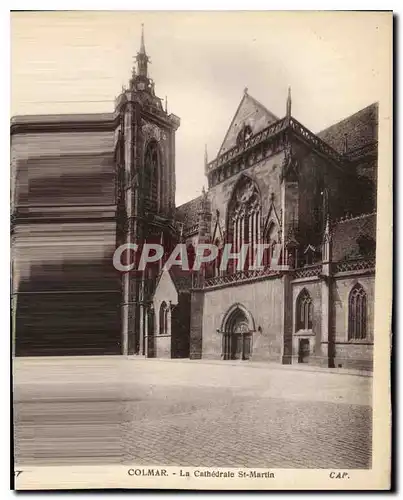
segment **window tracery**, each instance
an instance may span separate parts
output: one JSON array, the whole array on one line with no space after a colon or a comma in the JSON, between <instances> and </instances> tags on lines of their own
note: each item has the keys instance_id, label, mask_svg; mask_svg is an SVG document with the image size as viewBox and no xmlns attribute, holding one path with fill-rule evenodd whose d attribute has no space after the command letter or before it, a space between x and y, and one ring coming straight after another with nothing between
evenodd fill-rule
<instances>
[{"instance_id":1,"label":"window tracery","mask_svg":"<svg viewBox=\"0 0 403 500\"><path fill-rule=\"evenodd\" d=\"M303 289L299 295L297 299L296 306L296 331L303 330L312 330L313 306L311 297L309 293L306 289Z\"/></svg>"},{"instance_id":2,"label":"window tracery","mask_svg":"<svg viewBox=\"0 0 403 500\"><path fill-rule=\"evenodd\" d=\"M367 298L366 293L361 284L357 283L350 292L349 297L348 310L349 310L348 333L348 340L361 340L366 339L367 335Z\"/></svg>"},{"instance_id":3,"label":"window tracery","mask_svg":"<svg viewBox=\"0 0 403 500\"><path fill-rule=\"evenodd\" d=\"M256 185L249 177L244 177L238 184L231 201L228 223L228 232L232 242L232 251L237 253L241 251L242 245L249 244L249 250L246 263L247 268L251 266L253 262L256 245L260 242L261 236L261 202L259 193Z\"/></svg>"}]
</instances>

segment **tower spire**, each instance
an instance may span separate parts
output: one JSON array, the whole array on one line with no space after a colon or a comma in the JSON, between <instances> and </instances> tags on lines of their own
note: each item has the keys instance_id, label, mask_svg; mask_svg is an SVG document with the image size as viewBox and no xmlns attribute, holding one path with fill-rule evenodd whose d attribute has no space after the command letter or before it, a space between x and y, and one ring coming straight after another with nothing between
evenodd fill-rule
<instances>
[{"instance_id":1,"label":"tower spire","mask_svg":"<svg viewBox=\"0 0 403 500\"><path fill-rule=\"evenodd\" d=\"M140 52L138 53L146 55L144 40L144 25L142 22L141 27L141 37Z\"/></svg>"},{"instance_id":2,"label":"tower spire","mask_svg":"<svg viewBox=\"0 0 403 500\"><path fill-rule=\"evenodd\" d=\"M146 77L147 79L148 75L147 67L149 60L149 58L146 53L144 39L144 24L142 24L141 27L141 36L140 49L136 56L137 66L137 72L139 76Z\"/></svg>"},{"instance_id":3,"label":"tower spire","mask_svg":"<svg viewBox=\"0 0 403 500\"><path fill-rule=\"evenodd\" d=\"M291 117L291 107L292 103L291 96L291 88L289 85L288 89L288 93L286 107L286 115L287 117Z\"/></svg>"}]
</instances>

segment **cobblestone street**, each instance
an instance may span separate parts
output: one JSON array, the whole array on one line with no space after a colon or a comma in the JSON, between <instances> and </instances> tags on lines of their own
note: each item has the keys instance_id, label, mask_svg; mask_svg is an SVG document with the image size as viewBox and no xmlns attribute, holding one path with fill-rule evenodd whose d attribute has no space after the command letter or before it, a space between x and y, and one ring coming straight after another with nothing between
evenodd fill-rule
<instances>
[{"instance_id":1,"label":"cobblestone street","mask_svg":"<svg viewBox=\"0 0 403 500\"><path fill-rule=\"evenodd\" d=\"M279 365L262 366L251 364L181 360L153 360L112 358L17 359L14 364L14 387L15 451L17 464L61 464L130 463L142 465L223 466L286 468L368 468L371 464L371 377L311 370L300 370Z\"/></svg>"}]
</instances>

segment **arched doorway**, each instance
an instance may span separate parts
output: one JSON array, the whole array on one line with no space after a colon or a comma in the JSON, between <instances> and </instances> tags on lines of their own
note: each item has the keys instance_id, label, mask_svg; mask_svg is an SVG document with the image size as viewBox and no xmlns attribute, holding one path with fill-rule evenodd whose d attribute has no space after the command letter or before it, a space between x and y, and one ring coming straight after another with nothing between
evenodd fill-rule
<instances>
[{"instance_id":1,"label":"arched doorway","mask_svg":"<svg viewBox=\"0 0 403 500\"><path fill-rule=\"evenodd\" d=\"M247 360L251 358L252 336L253 326L245 311L239 307L235 307L229 314L225 323L223 334L222 357L225 360L237 360Z\"/></svg>"}]
</instances>

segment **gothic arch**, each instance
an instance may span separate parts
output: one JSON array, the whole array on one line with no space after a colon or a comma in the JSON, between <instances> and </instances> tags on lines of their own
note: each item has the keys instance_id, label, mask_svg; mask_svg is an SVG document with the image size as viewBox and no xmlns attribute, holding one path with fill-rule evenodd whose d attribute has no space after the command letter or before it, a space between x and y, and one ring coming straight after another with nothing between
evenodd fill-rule
<instances>
[{"instance_id":1,"label":"gothic arch","mask_svg":"<svg viewBox=\"0 0 403 500\"><path fill-rule=\"evenodd\" d=\"M161 148L156 139L152 138L146 143L144 151L144 175L143 190L146 210L159 212L163 203L163 186L164 182L163 175L163 157Z\"/></svg>"},{"instance_id":2,"label":"gothic arch","mask_svg":"<svg viewBox=\"0 0 403 500\"><path fill-rule=\"evenodd\" d=\"M261 192L257 181L249 174L245 173L241 173L235 183L232 189L229 205L233 202L237 192L244 182L249 182L253 184L256 189L260 199L261 199Z\"/></svg>"},{"instance_id":3,"label":"gothic arch","mask_svg":"<svg viewBox=\"0 0 403 500\"><path fill-rule=\"evenodd\" d=\"M168 307L167 302L163 301L160 306L159 311L159 334L162 335L166 335L168 331Z\"/></svg>"},{"instance_id":4,"label":"gothic arch","mask_svg":"<svg viewBox=\"0 0 403 500\"><path fill-rule=\"evenodd\" d=\"M240 359L245 360L250 359L252 352L252 335L255 329L253 317L247 309L238 303L232 306L227 312L222 323L222 359Z\"/></svg>"},{"instance_id":5,"label":"gothic arch","mask_svg":"<svg viewBox=\"0 0 403 500\"><path fill-rule=\"evenodd\" d=\"M227 310L221 323L221 329L220 327L221 332L225 332L229 325L229 321L233 315L235 311L240 311L244 315L248 322L251 332L254 332L256 330L255 326L255 322L253 317L251 313L243 305L239 303L235 303Z\"/></svg>"},{"instance_id":6,"label":"gothic arch","mask_svg":"<svg viewBox=\"0 0 403 500\"><path fill-rule=\"evenodd\" d=\"M233 245L233 251L238 252L244 244L249 245L249 251L247 259L247 268L252 264L255 247L261 240L261 194L257 182L248 175L242 174L238 179L234 186L230 200L228 204L226 229L227 241Z\"/></svg>"},{"instance_id":7,"label":"gothic arch","mask_svg":"<svg viewBox=\"0 0 403 500\"><path fill-rule=\"evenodd\" d=\"M295 306L295 331L304 330L312 330L313 326L313 303L312 298L310 294L306 288L303 288L298 295L296 299Z\"/></svg>"},{"instance_id":8,"label":"gothic arch","mask_svg":"<svg viewBox=\"0 0 403 500\"><path fill-rule=\"evenodd\" d=\"M349 293L348 300L348 340L363 340L367 338L367 323L368 319L367 294L365 289L360 282L356 282Z\"/></svg>"}]
</instances>

